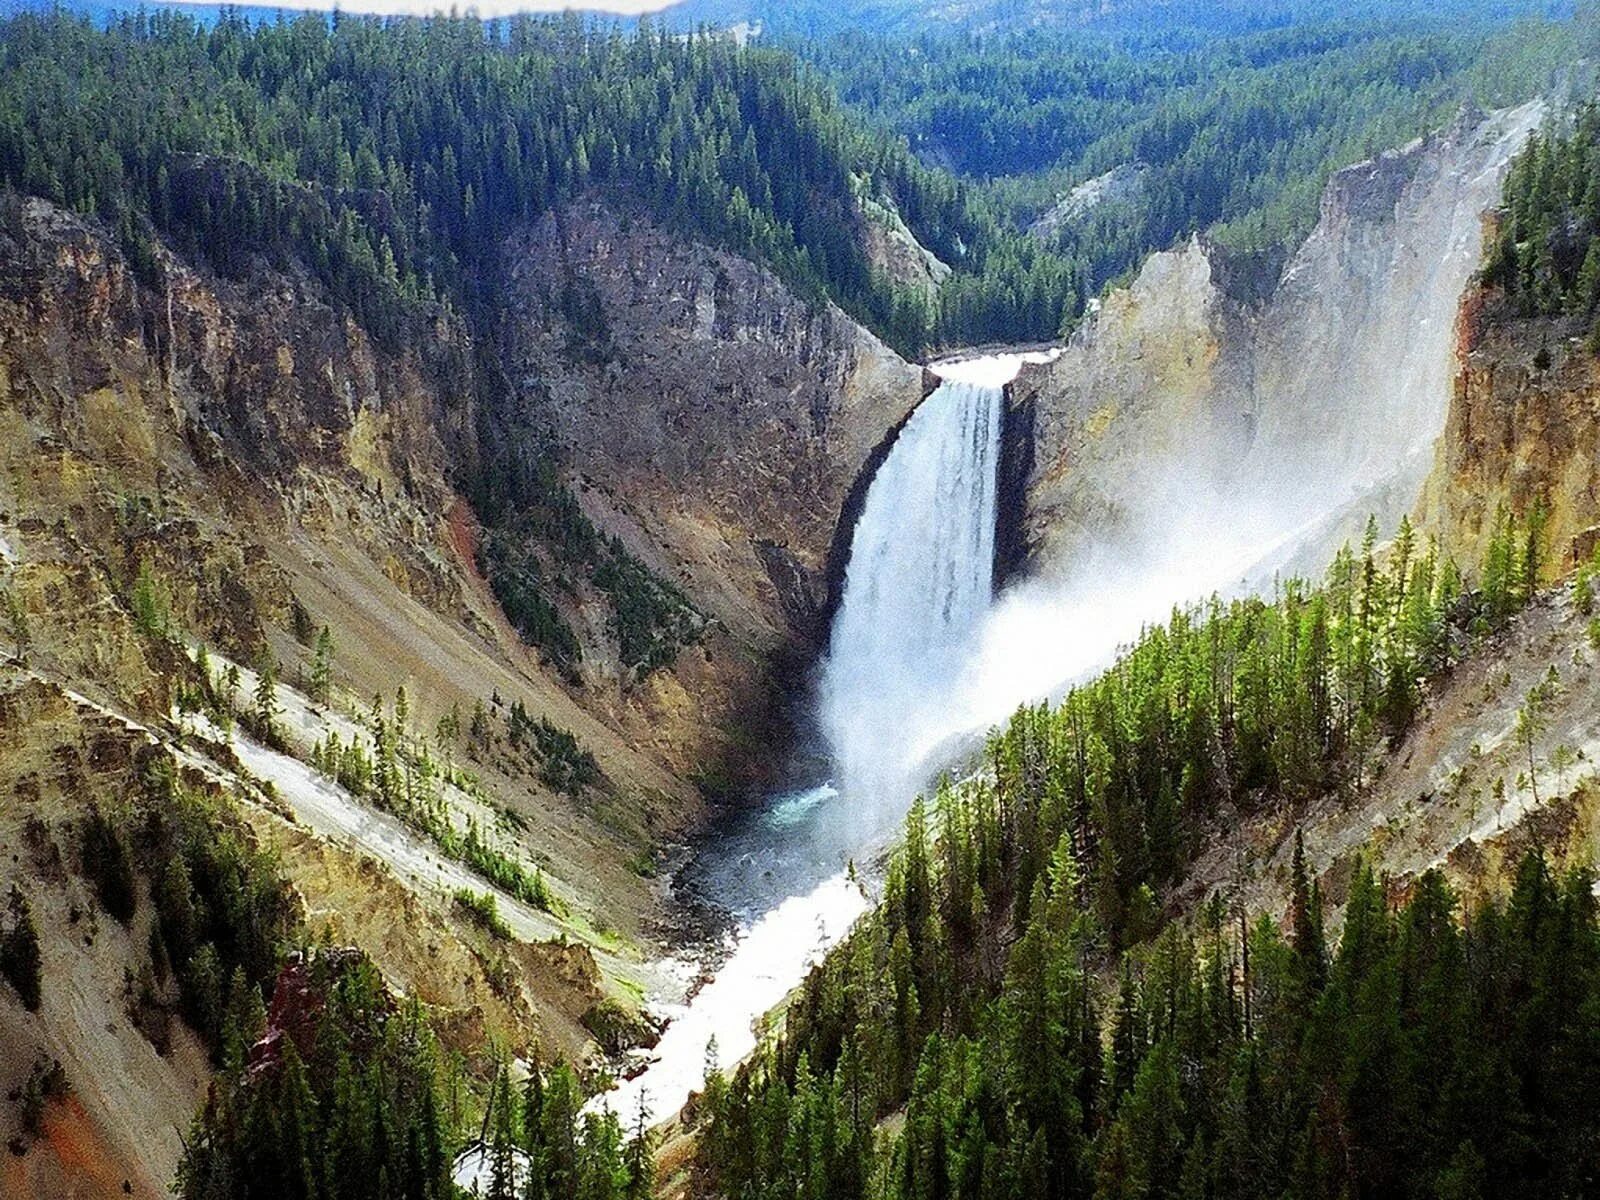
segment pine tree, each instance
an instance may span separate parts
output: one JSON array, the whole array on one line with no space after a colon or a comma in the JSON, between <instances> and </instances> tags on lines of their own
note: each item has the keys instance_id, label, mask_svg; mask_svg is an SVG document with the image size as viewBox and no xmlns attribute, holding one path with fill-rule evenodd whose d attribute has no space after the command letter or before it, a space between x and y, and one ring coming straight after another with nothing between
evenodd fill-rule
<instances>
[{"instance_id":1,"label":"pine tree","mask_svg":"<svg viewBox=\"0 0 1600 1200\"><path fill-rule=\"evenodd\" d=\"M1291 874L1291 899L1289 919L1290 943L1301 962L1308 988L1313 995L1320 990L1325 979L1326 961L1321 921L1320 903L1314 900L1312 885L1308 877L1304 853L1303 833L1296 829Z\"/></svg>"},{"instance_id":2,"label":"pine tree","mask_svg":"<svg viewBox=\"0 0 1600 1200\"><path fill-rule=\"evenodd\" d=\"M254 696L254 719L260 736L270 743L277 740L277 722L280 712L276 689L276 662L269 647L263 651L256 668L257 680Z\"/></svg>"},{"instance_id":3,"label":"pine tree","mask_svg":"<svg viewBox=\"0 0 1600 1200\"><path fill-rule=\"evenodd\" d=\"M332 677L333 641L330 629L327 625L323 625L317 636L310 676L310 690L312 698L319 703L325 704L330 700Z\"/></svg>"},{"instance_id":4,"label":"pine tree","mask_svg":"<svg viewBox=\"0 0 1600 1200\"><path fill-rule=\"evenodd\" d=\"M655 1178L652 1139L652 1131L648 1123L644 1098L641 1094L632 1133L625 1152L625 1165L627 1180L623 1193L625 1200L650 1200L654 1193Z\"/></svg>"},{"instance_id":5,"label":"pine tree","mask_svg":"<svg viewBox=\"0 0 1600 1200\"><path fill-rule=\"evenodd\" d=\"M1144 1031L1136 987L1128 959L1124 959L1120 978L1118 1000L1114 1015L1106 1073L1109 1102L1114 1108L1132 1088L1143 1056Z\"/></svg>"}]
</instances>

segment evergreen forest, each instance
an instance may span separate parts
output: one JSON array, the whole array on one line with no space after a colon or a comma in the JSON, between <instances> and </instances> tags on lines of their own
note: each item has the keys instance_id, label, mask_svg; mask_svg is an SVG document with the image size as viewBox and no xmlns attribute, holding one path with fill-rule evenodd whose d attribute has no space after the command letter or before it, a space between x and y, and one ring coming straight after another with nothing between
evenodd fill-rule
<instances>
[{"instance_id":1,"label":"evergreen forest","mask_svg":"<svg viewBox=\"0 0 1600 1200\"><path fill-rule=\"evenodd\" d=\"M1435 871L1394 896L1368 866L1354 872L1335 937L1296 843L1288 916L1248 921L1218 889L1191 918L1172 922L1156 899L1220 820L1357 788L1371 753L1409 728L1423 682L1516 613L1538 577L1538 527L1502 516L1475 588L1403 525L1383 563L1365 546L1340 554L1320 588L1286 582L1277 596L1181 609L1126 650L1104 675L1053 705L1024 708L989 740L987 773L913 807L879 907L810 976L787 1012L782 1037L731 1077L712 1071L700 1106L699 1173L713 1194L746 1197L1130 1197L1583 1196L1593 1184L1599 1128L1587 1081L1599 1064L1600 924L1590 874L1560 875L1535 852L1522 865L1509 899L1464 908Z\"/></svg>"}]
</instances>

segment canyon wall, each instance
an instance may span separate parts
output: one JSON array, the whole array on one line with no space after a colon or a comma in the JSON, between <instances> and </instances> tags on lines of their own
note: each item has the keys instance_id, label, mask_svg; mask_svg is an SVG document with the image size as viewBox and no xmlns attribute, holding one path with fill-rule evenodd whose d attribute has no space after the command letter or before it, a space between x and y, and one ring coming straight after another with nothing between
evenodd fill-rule
<instances>
[{"instance_id":1,"label":"canyon wall","mask_svg":"<svg viewBox=\"0 0 1600 1200\"><path fill-rule=\"evenodd\" d=\"M1455 309L1481 253L1481 214L1496 203L1506 163L1541 118L1539 105L1484 116L1466 113L1448 129L1391 154L1341 170L1328 183L1317 224L1263 303L1230 295L1228 255L1198 240L1150 258L1129 287L1109 294L1052 364L1026 371L1012 390L1011 407L1033 431L1032 464L1020 519L1023 570L1036 575L1065 574L1098 548L1140 546L1168 554L1173 539L1219 536L1244 560L1278 552L1287 539L1315 544L1320 554L1372 512L1390 524L1411 506L1425 476L1450 393Z\"/></svg>"},{"instance_id":2,"label":"canyon wall","mask_svg":"<svg viewBox=\"0 0 1600 1200\"><path fill-rule=\"evenodd\" d=\"M0 491L0 546L60 573L54 595L97 562L114 590L127 592L145 558L159 570L183 627L243 659L254 658L304 594L318 596L357 650L374 622L393 631L372 648L404 655L408 621L396 606L413 602L537 687L539 705L611 749L612 768L644 790L688 795L677 777L733 759L733 779L759 772L757 748L779 692L775 673L808 654L824 631L839 518L870 459L926 391L922 375L834 307L801 299L764 269L589 203L548 217L505 246L508 287L496 346L477 345L463 322L439 308L412 317L400 338L385 346L333 306L304 270L258 263L243 280L221 279L162 246L143 280L105 228L36 200L8 197L0 214L0 418L7 455ZM614 607L588 574L541 546L544 591L582 643L581 668L562 675L522 644L500 614L475 561L483 533L468 506L490 464L511 454L552 462L588 518L701 614L696 643L645 671L618 661ZM126 699L148 683L133 666L87 661L121 654L104 631L69 621L53 625L64 678L94 678ZM465 672L452 667L423 700L430 721L455 702L473 703ZM32 605L51 602L19 583Z\"/></svg>"},{"instance_id":3,"label":"canyon wall","mask_svg":"<svg viewBox=\"0 0 1600 1200\"><path fill-rule=\"evenodd\" d=\"M237 813L248 838L273 852L312 931L365 947L391 982L433 1007L450 1043L586 1058L637 1001L662 909L656 849L705 818L704 793L758 779L779 666L820 637L840 519L881 447L924 394L924 377L834 308L810 303L747 262L587 205L525 231L505 247L510 289L500 329L476 329L443 308L411 303L398 337L379 339L349 317L298 263L258 260L230 279L165 243L137 262L109 226L36 199L0 194L0 795L0 896L14 882L28 895L45 946L45 1001L40 1013L0 1012L0 1092L20 1087L37 1057L62 1059L84 1102L0 1177L42 1195L85 1185L155 1195L172 1179L183 1123L203 1096L209 1068L163 993L155 1005L175 1034L165 1055L137 1024L128 979L147 968L150 901L127 928L101 914L81 858L89 812L125 812L135 782L163 771ZM606 547L623 545L645 575L680 591L701 622L698 638L665 661L626 670L616 657L617 602L580 566L538 580L583 643L577 670L561 671L514 631L479 565L487 537L524 537L545 564L565 563L550 529L486 527L472 506L492 466L518 457L559 477L546 495L573 495ZM406 692L408 754L425 758L458 838L466 828L549 888L548 908L513 895L397 812L311 768L315 744L331 733L370 745L373 712L396 713L398 685ZM233 740L187 708L235 663L247 669L231 708L244 715L259 692L248 668L270 655L277 668L281 751ZM451 902L460 887L495 896L513 936L491 939ZM331 695L312 702L315 633L332 632ZM210 680L187 651L208 646Z\"/></svg>"},{"instance_id":4,"label":"canyon wall","mask_svg":"<svg viewBox=\"0 0 1600 1200\"><path fill-rule=\"evenodd\" d=\"M512 359L518 383L545 394L554 427L597 514L626 509L657 548L682 564L708 605L729 624L779 634L806 628L826 601L825 564L847 495L873 451L924 395L923 374L835 307L804 302L766 269L589 204L547 216L508 247ZM564 298L576 289L594 300L575 316Z\"/></svg>"},{"instance_id":5,"label":"canyon wall","mask_svg":"<svg viewBox=\"0 0 1600 1200\"><path fill-rule=\"evenodd\" d=\"M1496 288L1471 290L1461 304L1455 373L1448 416L1435 465L1419 509L1420 518L1461 561L1482 561L1499 511L1526 519L1539 506L1544 510L1542 573L1545 583L1593 556L1600 513L1600 361L1588 337L1588 323L1578 318L1522 317Z\"/></svg>"}]
</instances>

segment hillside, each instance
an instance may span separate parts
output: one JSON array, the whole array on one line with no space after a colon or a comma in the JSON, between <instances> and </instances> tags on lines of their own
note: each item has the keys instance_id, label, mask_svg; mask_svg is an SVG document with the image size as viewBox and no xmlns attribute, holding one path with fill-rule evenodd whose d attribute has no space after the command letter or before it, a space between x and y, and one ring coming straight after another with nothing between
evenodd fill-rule
<instances>
[{"instance_id":1,"label":"hillside","mask_svg":"<svg viewBox=\"0 0 1600 1200\"><path fill-rule=\"evenodd\" d=\"M1264 13L1229 4L1068 6L1032 41L762 43L561 21L400 20L22 16L0 24L0 1086L0 1194L325 1200L695 1197L1578 1196L1600 1166L1591 1104L1600 941L1589 862L1600 841L1596 469L1600 117L1563 99L1587 23L1501 26L1522 7L1461 3L1447 31L1403 5L1392 25L1298 1ZM641 1092L707 1017L692 1001L712 981L737 1019L794 989L708 1077L662 1142ZM991 337L1060 339L1029 354L918 363L933 345ZM983 24L985 8L882 4L872 20ZM1078 85L1098 104L1007 163L1000 145L1069 112ZM970 71L985 85L960 115L939 107ZM613 1114L599 1094L622 1075L639 1111ZM863 826L911 810L893 848Z\"/></svg>"},{"instance_id":2,"label":"hillside","mask_svg":"<svg viewBox=\"0 0 1600 1200\"><path fill-rule=\"evenodd\" d=\"M39 1055L61 1059L84 1114L14 1164L42 1192L115 1173L158 1195L173 1176L182 1132L207 1083L206 1055L177 1033L166 1056L132 1023L114 980L144 964L143 928L75 950L71 916L100 910L78 865L93 806L138 815L103 759L172 759L228 800L292 889L307 932L363 946L391 982L436 1010L452 1051L481 1055L486 1041L583 1060L645 1034L600 1023L605 997L632 1013L641 994L682 985L647 973L663 898L654 879L659 846L702 820L705 794L737 796L772 763L758 754L787 684L774 668L807 654L827 599L835 523L862 465L923 392L922 376L834 307L803 301L767 269L592 203L564 210L560 227L585 229L584 252L606 245L635 258L635 275L566 251L551 221L507 236L507 276L522 272L504 334L526 382L482 387L473 328L441 306L397 345L371 334L304 263L252 259L235 278L159 239L131 254L106 221L12 194L1 205L6 401L0 536L6 628L5 788L33 800L7 807L5 884L23 884L47 949L41 1015L11 1023L4 1088L21 1086ZM463 493L479 463L521 446L538 496L574 499L487 525ZM539 553L516 566L574 632L583 657L568 661L529 641L526 612L507 602L494 539ZM667 442L699 457L649 473L598 456L623 435ZM781 463L810 462L807 477L752 472L735 492L718 463L758 453L782 429ZM214 726L259 717L258 672L269 661L278 675L275 732L219 737ZM515 940L504 947L463 918L456 892L494 895ZM628 650L629 619L649 634L663 607L685 613L685 648ZM580 346L594 328L561 308L574 288L619 335L599 356ZM366 769L318 759L331 734L363 751ZM716 369L731 380L721 408L702 403L697 384ZM384 784L381 746L396 730L398 786ZM81 977L89 1008L71 1003L65 979ZM187 659L201 645L212 668L205 679ZM543 414L559 403L570 423L553 429ZM156 1126L128 1125L133 1110L155 1113ZM684 399L675 413L657 404L674 387ZM116 1062L116 1083L86 1084Z\"/></svg>"},{"instance_id":3,"label":"hillside","mask_svg":"<svg viewBox=\"0 0 1600 1200\"><path fill-rule=\"evenodd\" d=\"M1412 347L1434 346L1446 370L1433 379L1444 430L1394 496L1419 511L1381 545L1374 522L1317 583L1275 577L1269 600L1212 597L1145 628L1110 668L997 728L975 773L913 809L877 908L796 994L768 1047L730 1078L708 1077L674 1186L686 1195L1106 1195L1580 1194L1594 1164L1589 1011L1595 996L1595 672L1592 507L1585 437L1592 399L1587 292L1553 286L1549 267L1506 275L1505 260L1580 264L1586 247L1578 169L1593 137L1584 114L1572 134L1538 134L1525 114L1355 167L1332 181L1319 226L1260 310L1240 315L1202 287L1216 269L1202 245L1151 262L1054 361L1014 388L1013 404L1086 393L1073 440L1033 463L1039 479L1067 473L1085 498L1129 498L1085 522L1037 521L1093 571L1085 530L1138 531L1127 512L1170 458L1104 450L1138 397L1168 430L1189 503L1205 475L1205 436L1238 339L1272 348L1278 314L1307 297L1372 321L1388 310L1381 288L1343 302L1339 274L1409 260L1454 272L1431 310L1398 321ZM1287 404L1225 434L1232 518L1259 474L1247 466L1280 421L1318 421L1316 408ZM1461 198L1462 220L1430 197L1421 226L1486 242L1482 273L1456 251L1410 251L1410 204L1435 186ZM1342 438L1286 434L1278 447L1327 452L1364 435L1356 394L1333 400ZM1313 379L1363 378L1359 359L1328 371L1320 345L1290 337ZM1286 395L1280 380L1258 367L1241 374L1268 403ZM1302 465L1272 484L1279 507L1315 472ZM1174 538L1172 493L1156 493L1166 538ZM1194 276L1214 305L1189 321ZM1412 278L1394 288L1413 302L1430 293ZM1478 228L1477 207L1507 206ZM1388 352L1390 380L1411 361Z\"/></svg>"}]
</instances>

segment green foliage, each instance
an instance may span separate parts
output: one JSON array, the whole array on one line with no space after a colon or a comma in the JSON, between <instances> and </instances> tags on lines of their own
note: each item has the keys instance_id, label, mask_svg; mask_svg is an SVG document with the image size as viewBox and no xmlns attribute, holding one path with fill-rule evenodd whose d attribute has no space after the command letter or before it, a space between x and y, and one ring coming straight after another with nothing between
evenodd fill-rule
<instances>
[{"instance_id":1,"label":"green foliage","mask_svg":"<svg viewBox=\"0 0 1600 1200\"><path fill-rule=\"evenodd\" d=\"M0 932L0 975L10 984L28 1011L38 1012L42 1002L42 960L38 934L27 899L18 887L13 883L8 896L8 918Z\"/></svg>"},{"instance_id":2,"label":"green foliage","mask_svg":"<svg viewBox=\"0 0 1600 1200\"><path fill-rule=\"evenodd\" d=\"M1045 37L1076 29L1109 49L1118 39L1170 52L1252 32L1358 20L1365 24L1402 19L1456 27L1569 12L1569 6L1547 0L1202 0L1197 4L1173 0L1130 0L1112 5L1062 5L1053 0L1023 0L932 8L922 0L873 0L869 4L842 6L832 0L750 0L730 6L728 0L688 0L662 14L687 29L707 20L728 21L730 12L760 24L763 30L784 37L822 37L844 30L863 30L906 38L930 30L977 30L999 39L1025 32Z\"/></svg>"},{"instance_id":3,"label":"green foliage","mask_svg":"<svg viewBox=\"0 0 1600 1200\"><path fill-rule=\"evenodd\" d=\"M447 1126L444 1057L417 1003L398 1010L370 961L320 953L298 970L307 993L322 999L315 1009L279 1036L247 1072L242 1059L223 1074L193 1125L178 1174L177 1193L186 1200L207 1200L214 1197L367 1200L396 1196L449 1200L455 1195L448 1178L451 1131ZM240 1040L248 1044L262 1030L242 1028Z\"/></svg>"},{"instance_id":4,"label":"green foliage","mask_svg":"<svg viewBox=\"0 0 1600 1200\"><path fill-rule=\"evenodd\" d=\"M616 1000L608 997L591 1006L582 1016L582 1024L606 1054L619 1055L630 1049L651 1044L660 1030Z\"/></svg>"},{"instance_id":5,"label":"green foliage","mask_svg":"<svg viewBox=\"0 0 1600 1200\"><path fill-rule=\"evenodd\" d=\"M208 1041L214 1055L220 1055L228 984L235 973L258 992L268 987L275 973L280 948L297 923L296 904L274 855L256 846L246 826L224 800L204 797L177 786L166 774L152 773L145 779L133 841L150 880L157 914L153 940L177 977L182 1015Z\"/></svg>"},{"instance_id":6,"label":"green foliage","mask_svg":"<svg viewBox=\"0 0 1600 1200\"><path fill-rule=\"evenodd\" d=\"M805 296L832 299L907 352L926 344L1054 337L1108 279L1185 233L1217 227L1230 243L1277 256L1309 223L1326 173L1432 125L1474 87L1488 99L1531 90L1552 46L1506 39L1485 45L1489 26L1377 22L1270 30L1167 51L1061 34L979 40L929 38L912 44L857 36L790 48L816 60L820 71L800 69L785 50L736 47L729 39L603 33L572 22L301 20L253 24L226 13L211 30L165 12L118 18L103 32L60 15L16 17L0 49L0 179L113 223L141 276L157 276L156 234L209 260L221 274L243 278L256 262L302 261L379 340L394 344L441 299L476 323L493 319L502 241L515 226L592 191L771 266ZM1048 248L1019 233L1017 220L1066 186L1133 161L1153 168L1142 200L1100 214ZM956 270L932 307L888 282L868 261L860 198L900 215L917 239ZM612 352L604 315L583 280L564 280L555 295L588 358ZM986 194L914 157L910 147L977 179L1011 178ZM1474 73L1492 57L1498 70L1484 83ZM862 109L895 133L863 124Z\"/></svg>"},{"instance_id":7,"label":"green foliage","mask_svg":"<svg viewBox=\"0 0 1600 1200\"><path fill-rule=\"evenodd\" d=\"M15 655L19 660L26 662L31 642L31 633L26 611L21 601L10 588L0 586L0 618L15 649Z\"/></svg>"},{"instance_id":8,"label":"green foliage","mask_svg":"<svg viewBox=\"0 0 1600 1200\"><path fill-rule=\"evenodd\" d=\"M1503 505L1497 509L1484 561L1482 583L1475 627L1480 633L1498 629L1529 599L1538 587L1542 558L1545 517L1542 508L1537 504L1524 521Z\"/></svg>"},{"instance_id":9,"label":"green foliage","mask_svg":"<svg viewBox=\"0 0 1600 1200\"><path fill-rule=\"evenodd\" d=\"M736 48L728 39L641 34L624 38L570 21L329 21L314 15L279 23L252 23L227 12L209 29L169 12L113 18L105 31L61 15L18 17L7 27L0 55L0 176L15 186L112 221L149 271L150 225L229 276L243 277L257 258L278 263L297 257L380 339L395 343L423 303L440 296L471 316L491 311L501 242L514 226L595 189L773 267L807 295L830 298L906 343L925 329L890 330L899 314L893 289L868 263L851 189L851 175L866 175L895 200L924 241L936 247L976 237L960 188L923 167L889 137L867 132L785 54Z\"/></svg>"},{"instance_id":10,"label":"green foliage","mask_svg":"<svg viewBox=\"0 0 1600 1200\"><path fill-rule=\"evenodd\" d=\"M1533 137L1513 162L1506 178L1496 234L1483 273L1486 280L1500 286L1524 314L1571 315L1588 319L1600 308L1600 108L1592 104L1581 107L1568 127L1556 125ZM1544 368L1548 368L1550 355L1547 347L1541 347Z\"/></svg>"},{"instance_id":11,"label":"green foliage","mask_svg":"<svg viewBox=\"0 0 1600 1200\"><path fill-rule=\"evenodd\" d=\"M439 839L442 848L514 898L541 910L559 915L565 913L565 907L549 888L541 869L536 867L531 871L486 841L476 821L469 821L464 835L452 831Z\"/></svg>"},{"instance_id":12,"label":"green foliage","mask_svg":"<svg viewBox=\"0 0 1600 1200\"><path fill-rule=\"evenodd\" d=\"M672 664L681 648L697 640L703 621L679 589L654 574L624 548L620 540L612 537L594 571L593 582L612 602L610 629L616 639L624 664L642 674Z\"/></svg>"},{"instance_id":13,"label":"green foliage","mask_svg":"<svg viewBox=\"0 0 1600 1200\"><path fill-rule=\"evenodd\" d=\"M270 647L265 647L255 667L256 681L250 718L251 731L269 745L281 748L281 744L277 724L280 713L280 706L277 694L277 664Z\"/></svg>"},{"instance_id":14,"label":"green foliage","mask_svg":"<svg viewBox=\"0 0 1600 1200\"><path fill-rule=\"evenodd\" d=\"M454 893L454 906L466 918L494 937L503 940L510 940L513 935L511 928L500 915L497 902L492 894L474 892L463 887Z\"/></svg>"},{"instance_id":15,"label":"green foliage","mask_svg":"<svg viewBox=\"0 0 1600 1200\"><path fill-rule=\"evenodd\" d=\"M1600 1058L1589 1015L1600 1000L1600 924L1587 873L1556 880L1538 855L1529 855L1507 902L1479 906L1464 923L1439 873L1423 875L1400 910L1391 911L1370 868L1359 868L1350 889L1343 938L1323 970L1316 945L1264 918L1242 938L1223 922L1220 900L1207 905L1192 933L1170 928L1148 949L1125 957L1119 998L1105 1009L1096 999L1094 924L1080 914L1072 871L1041 881L999 987L993 978L965 1014L952 1009L920 1035L909 1072L901 1066L893 959L871 926L808 983L782 1042L725 1083L708 1085L698 1155L700 1179L717 1193L777 1200L805 1197L1151 1197L1578 1195L1596 1165L1597 1114L1583 1102ZM904 1127L880 1147L872 1136L877 1119L903 1105Z\"/></svg>"},{"instance_id":16,"label":"green foliage","mask_svg":"<svg viewBox=\"0 0 1600 1200\"><path fill-rule=\"evenodd\" d=\"M582 746L571 732L555 725L546 718L530 719L520 699L513 703L507 715L507 733L513 746L521 747L526 739L540 759L541 777L548 786L571 795L580 795L586 788L597 786L604 778L592 753Z\"/></svg>"},{"instance_id":17,"label":"green foliage","mask_svg":"<svg viewBox=\"0 0 1600 1200\"><path fill-rule=\"evenodd\" d=\"M453 1155L464 1146L481 1146L489 1160L488 1196L498 1200L575 1197L585 1200L619 1200L647 1195L649 1149L638 1134L626 1145L615 1116L582 1113L584 1095L570 1066L535 1064L523 1091L514 1089L504 1069L497 1070L481 1121L457 1101L472 1086L462 1064L442 1049L418 1003L395 1004L370 961L331 951L291 967L295 987L319 999L304 1021L259 1047L246 1070L242 1056L220 1078L186 1141L176 1191L183 1200L337 1197L341 1200L452 1200L459 1194L448 1179ZM260 1009L244 1014L240 1042L247 1044L260 1033Z\"/></svg>"},{"instance_id":18,"label":"green foliage","mask_svg":"<svg viewBox=\"0 0 1600 1200\"><path fill-rule=\"evenodd\" d=\"M100 903L115 919L125 926L129 925L136 911L138 895L128 843L120 828L103 814L98 806L93 806L85 820L81 843L80 858L85 874L93 884Z\"/></svg>"},{"instance_id":19,"label":"green foliage","mask_svg":"<svg viewBox=\"0 0 1600 1200\"><path fill-rule=\"evenodd\" d=\"M332 636L328 626L324 625L317 634L309 680L309 690L311 698L318 703L327 704L331 695L334 647Z\"/></svg>"},{"instance_id":20,"label":"green foliage","mask_svg":"<svg viewBox=\"0 0 1600 1200\"><path fill-rule=\"evenodd\" d=\"M513 505L491 496L479 501L492 527L479 548L478 563L507 616L529 642L537 647L575 683L582 646L551 596L576 591L579 579L587 579L612 607L608 626L624 665L642 675L671 664L682 648L698 640L705 621L678 588L653 573L615 538L605 538L583 514L568 491L560 487L545 465L505 484L506 491L524 498Z\"/></svg>"},{"instance_id":21,"label":"green foliage","mask_svg":"<svg viewBox=\"0 0 1600 1200\"><path fill-rule=\"evenodd\" d=\"M546 659L575 682L583 649L575 633L548 594L544 568L533 546L513 528L488 531L479 550L478 564L507 618L526 641L540 649Z\"/></svg>"},{"instance_id":22,"label":"green foliage","mask_svg":"<svg viewBox=\"0 0 1600 1200\"><path fill-rule=\"evenodd\" d=\"M1471 1172L1515 1195L1543 1195L1533 1180L1571 1182L1593 1167L1588 1129L1554 1131L1559 1105L1537 1060L1556 1053L1594 1054L1580 1006L1600 1002L1600 930L1587 876L1555 888L1537 860L1523 871L1530 897L1476 914L1465 933L1437 876L1420 881L1410 906L1395 918L1369 870L1354 879L1336 954L1323 937L1323 901L1296 840L1287 930L1268 922L1235 933L1217 896L1185 928L1164 925L1157 896L1196 854L1219 819L1304 802L1358 783L1377 741L1402 736L1419 700L1420 681L1448 666L1451 645L1488 605L1404 525L1382 555L1371 527L1359 552L1341 551L1321 588L1288 581L1276 596L1178 609L1166 625L1148 630L1102 677L1072 690L1057 706L1024 708L989 739L987 775L913 805L879 905L807 980L786 1014L784 1039L725 1084L710 1083L698 1163L714 1193L766 1198L841 1197L1428 1195ZM1511 1145L1495 1131L1526 1113L1539 1134ZM873 1134L880 1118L904 1109L904 1129L880 1149ZM1568 988L1559 1020L1529 995L1543 986ZM1120 948L1121 986L1105 997L1098 976ZM1544 982L1509 984L1501 971L1514 960ZM1501 1079L1529 1108L1507 1118L1499 1083ZM1577 955L1575 983L1553 981L1565 954ZM1498 1032L1514 1026L1533 1039L1510 1047ZM1493 1060L1473 1058L1473 1047L1492 1041ZM1533 903L1538 927L1512 917ZM1518 1072L1539 1075L1531 1101Z\"/></svg>"},{"instance_id":23,"label":"green foliage","mask_svg":"<svg viewBox=\"0 0 1600 1200\"><path fill-rule=\"evenodd\" d=\"M227 12L209 29L170 12L116 17L104 31L59 14L15 17L0 46L0 180L110 222L142 279L159 277L158 237L240 279L257 263L303 262L378 340L395 346L441 300L479 326L493 325L503 239L519 224L592 192L771 266L805 297L834 300L908 353L928 343L1053 338L1107 280L1182 234L1215 227L1229 243L1275 256L1309 225L1327 172L1426 129L1468 94L1498 102L1533 92L1553 60L1577 58L1587 34L1544 24L1491 36L1493 13L1475 11L1467 23L1394 19L1261 29L1247 21L1228 37L1166 44L1031 31L1027 38L889 40L854 35L819 44L786 43L821 67L802 70L786 50L737 47L730 38L617 33L568 20L327 21L316 16L259 24ZM1130 207L1113 205L1048 248L1020 234L1018 217L1046 206L1056 192L1121 163L1153 168L1146 194ZM933 305L892 285L868 260L860 200L897 212L920 242L956 270ZM603 313L583 281L564 280L556 295L586 357L604 358L612 348ZM984 194L911 150L975 178L1013 181Z\"/></svg>"},{"instance_id":24,"label":"green foliage","mask_svg":"<svg viewBox=\"0 0 1600 1200\"><path fill-rule=\"evenodd\" d=\"M373 758L364 748L359 739L353 738L346 744L335 731L330 731L312 750L312 765L324 774L334 779L354 796L365 797L369 794L374 776Z\"/></svg>"},{"instance_id":25,"label":"green foliage","mask_svg":"<svg viewBox=\"0 0 1600 1200\"><path fill-rule=\"evenodd\" d=\"M131 600L136 629L147 637L165 638L169 635L171 623L171 606L169 593L165 585L157 576L148 559L140 561L139 571L135 582Z\"/></svg>"},{"instance_id":26,"label":"green foliage","mask_svg":"<svg viewBox=\"0 0 1600 1200\"><path fill-rule=\"evenodd\" d=\"M518 900L557 915L565 911L561 900L553 894L538 867L530 870L486 838L475 818L467 821L464 832L455 826L448 802L440 795L438 771L425 749L415 745L406 724L404 690L399 691L394 707L385 715L380 698L375 698L371 722L371 752L360 738L343 739L332 730L312 749L311 764L356 796L369 800L430 840L445 855L462 863Z\"/></svg>"},{"instance_id":27,"label":"green foliage","mask_svg":"<svg viewBox=\"0 0 1600 1200\"><path fill-rule=\"evenodd\" d=\"M16 1099L19 1127L26 1138L37 1138L42 1131L43 1115L49 1102L66 1098L70 1090L65 1071L59 1060L41 1057L35 1060L18 1093L12 1093ZM26 1148L18 1149L19 1143L14 1141L10 1145L14 1154L21 1154Z\"/></svg>"},{"instance_id":28,"label":"green foliage","mask_svg":"<svg viewBox=\"0 0 1600 1200\"><path fill-rule=\"evenodd\" d=\"M298 597L291 594L290 601L290 628L294 638L302 645L310 645L316 629L310 614Z\"/></svg>"},{"instance_id":29,"label":"green foliage","mask_svg":"<svg viewBox=\"0 0 1600 1200\"><path fill-rule=\"evenodd\" d=\"M1170 50L1158 39L1106 37L1030 27L1025 33L890 39L852 31L820 42L785 43L817 64L846 100L903 134L918 153L975 180L971 204L990 230L973 251L983 267L950 280L942 306L938 340L1045 337L1076 317L1082 302L1156 250L1201 231L1258 261L1247 272L1263 284L1314 223L1323 186L1332 171L1403 143L1449 120L1464 99L1500 104L1537 93L1552 61L1571 61L1592 36L1587 26L1534 26L1495 33L1481 20L1458 23L1390 16L1357 22L1328 11L1316 22L1182 42ZM1027 257L1004 233L1031 221L1073 187L1119 167L1134 186L1066 222L1049 239L1048 252Z\"/></svg>"}]
</instances>

